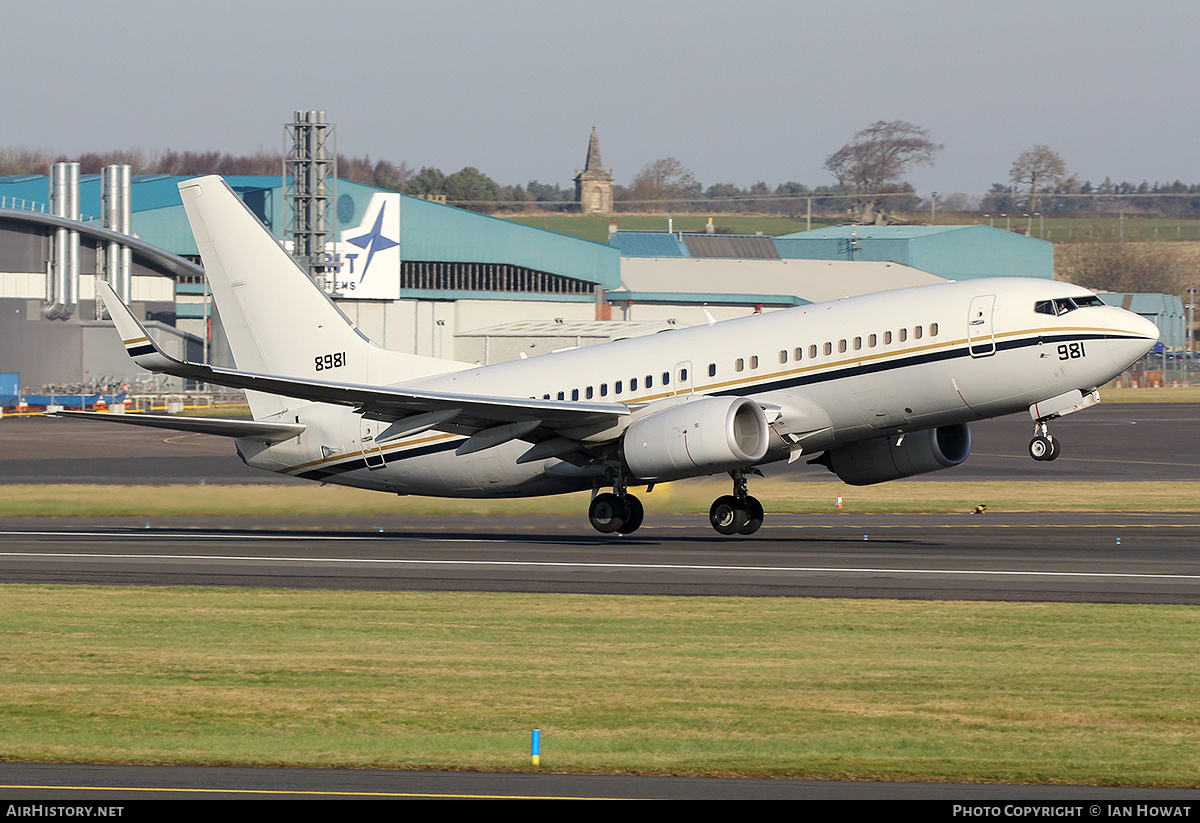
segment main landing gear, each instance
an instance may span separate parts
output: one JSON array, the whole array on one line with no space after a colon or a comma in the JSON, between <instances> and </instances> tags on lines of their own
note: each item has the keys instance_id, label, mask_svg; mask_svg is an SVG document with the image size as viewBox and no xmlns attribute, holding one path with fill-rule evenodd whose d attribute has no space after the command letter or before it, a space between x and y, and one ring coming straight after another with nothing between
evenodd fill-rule
<instances>
[{"instance_id":1,"label":"main landing gear","mask_svg":"<svg viewBox=\"0 0 1200 823\"><path fill-rule=\"evenodd\" d=\"M764 512L761 502L748 494L746 477L750 474L762 475L757 469L730 471L733 482L733 494L721 496L714 501L709 512L710 523L717 532L724 535L749 535L758 531L763 524ZM623 479L618 475L613 477L613 491L594 494L589 507L589 519L593 528L602 533L632 533L642 525L644 514L643 505L637 497L627 492Z\"/></svg>"},{"instance_id":2,"label":"main landing gear","mask_svg":"<svg viewBox=\"0 0 1200 823\"><path fill-rule=\"evenodd\" d=\"M730 472L733 482L733 494L719 497L712 504L709 515L711 525L719 533L725 535L741 534L746 535L753 534L761 527L764 517L764 511L760 502L748 494L746 476L749 472L745 470L737 470ZM756 474L758 470L750 470Z\"/></svg>"},{"instance_id":3,"label":"main landing gear","mask_svg":"<svg viewBox=\"0 0 1200 823\"><path fill-rule=\"evenodd\" d=\"M1058 457L1061 449L1060 442L1048 433L1048 426L1046 420L1038 420L1035 424L1034 436L1029 445L1029 454L1034 460L1043 461L1052 461Z\"/></svg>"},{"instance_id":4,"label":"main landing gear","mask_svg":"<svg viewBox=\"0 0 1200 823\"><path fill-rule=\"evenodd\" d=\"M644 508L637 497L627 493L623 480L618 476L614 481L614 489L612 493L607 492L594 495L589 508L589 519L593 528L602 533L631 533L637 530L642 524L644 516Z\"/></svg>"}]
</instances>

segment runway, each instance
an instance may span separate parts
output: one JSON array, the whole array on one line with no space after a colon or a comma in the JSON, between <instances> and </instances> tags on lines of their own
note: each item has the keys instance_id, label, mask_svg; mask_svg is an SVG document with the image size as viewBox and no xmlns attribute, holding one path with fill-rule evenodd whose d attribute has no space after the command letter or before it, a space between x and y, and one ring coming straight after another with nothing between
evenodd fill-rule
<instances>
[{"instance_id":1,"label":"runway","mask_svg":"<svg viewBox=\"0 0 1200 823\"><path fill-rule=\"evenodd\" d=\"M883 598L1173 604L1200 605L1200 514L771 515L754 538L726 538L713 533L703 516L656 516L633 536L608 536L592 533L582 517L487 518L410 518L341 523L335 532L326 521L236 521L189 519L162 523L0 520L0 581L63 584L229 586L390 590L561 592L625 595ZM405 798L562 797L1000 800L1135 799L1196 801L1196 790L787 781L350 771L0 764L0 797L15 800L135 800L145 798ZM1103 406L1054 424L1065 454L1055 463L1033 463L1024 452L1032 425L1022 416L975 424L973 454L965 465L927 479L1199 480L1200 458L1190 444L1200 429L1200 406ZM303 482L247 469L224 439L56 420L0 420L0 483L192 483ZM776 466L768 474L804 481L838 481L815 466L785 473Z\"/></svg>"},{"instance_id":2,"label":"runway","mask_svg":"<svg viewBox=\"0 0 1200 823\"><path fill-rule=\"evenodd\" d=\"M917 483L926 480L1032 479L1053 480L1200 480L1200 449L1180 445L1194 443L1200 432L1200 404L1104 404L1052 422L1051 430L1063 445L1063 455L1054 462L1037 463L1029 458L1026 449L1033 430L1028 415L1015 415L972 423L972 455L959 467L914 478ZM31 417L0 419L0 484L61 483L307 483L290 477L249 469L235 455L232 440L212 436L181 433L78 420ZM793 478L797 480L840 482L824 469L801 464L766 466L768 476Z\"/></svg>"},{"instance_id":3,"label":"runway","mask_svg":"<svg viewBox=\"0 0 1200 823\"><path fill-rule=\"evenodd\" d=\"M1181 789L1074 786L1013 786L1009 785L856 781L822 781L508 773L493 773L219 767L124 766L0 763L0 798L10 801L52 800L77 803L84 798L115 806L122 802L169 799L368 800L592 799L791 800L924 800L939 803L934 809L949 815L951 803L1037 800L1056 805L1091 801L1161 803L1170 800L1190 806L1200 801L1200 789ZM134 806L133 811L150 811L160 817L161 808Z\"/></svg>"},{"instance_id":4,"label":"runway","mask_svg":"<svg viewBox=\"0 0 1200 823\"><path fill-rule=\"evenodd\" d=\"M406 525L403 532L377 528L330 532L260 525L257 529L218 528L213 524L181 528L123 529L48 522L22 527L6 523L0 533L0 578L8 582L355 589L551 592L622 594L879 598L1200 604L1200 515L775 515L754 539L720 537L692 517L660 518L630 537L583 534L577 518L541 517L520 524L474 515Z\"/></svg>"}]
</instances>

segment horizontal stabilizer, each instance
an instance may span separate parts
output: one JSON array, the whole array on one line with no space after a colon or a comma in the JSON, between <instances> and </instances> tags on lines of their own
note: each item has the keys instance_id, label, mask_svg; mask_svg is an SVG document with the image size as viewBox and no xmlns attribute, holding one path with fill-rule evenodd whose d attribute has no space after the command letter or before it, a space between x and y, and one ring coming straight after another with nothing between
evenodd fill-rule
<instances>
[{"instance_id":1,"label":"horizontal stabilizer","mask_svg":"<svg viewBox=\"0 0 1200 823\"><path fill-rule=\"evenodd\" d=\"M95 420L112 423L206 434L226 437L255 439L267 443L282 442L299 436L306 428L305 424L291 423L261 422L239 419L197 418L181 417L173 415L123 414L68 410L61 410L45 415L53 417L66 417Z\"/></svg>"},{"instance_id":2,"label":"horizontal stabilizer","mask_svg":"<svg viewBox=\"0 0 1200 823\"><path fill-rule=\"evenodd\" d=\"M139 366L150 371L228 387L305 400L353 407L369 419L395 421L416 414L457 410L452 420L438 414L432 427L457 433L469 434L503 424L539 421L539 425L551 430L611 425L631 411L623 404L589 401L567 401L430 391L314 380L225 369L179 360L163 351L107 284L101 281L97 286L129 354ZM389 438L395 433L387 429Z\"/></svg>"}]
</instances>

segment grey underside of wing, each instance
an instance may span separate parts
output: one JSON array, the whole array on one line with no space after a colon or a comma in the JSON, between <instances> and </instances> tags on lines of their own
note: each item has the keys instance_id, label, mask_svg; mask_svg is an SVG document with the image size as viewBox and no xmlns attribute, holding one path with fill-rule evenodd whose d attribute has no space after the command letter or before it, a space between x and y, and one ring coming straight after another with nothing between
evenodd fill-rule
<instances>
[{"instance_id":1,"label":"grey underside of wing","mask_svg":"<svg viewBox=\"0 0 1200 823\"><path fill-rule=\"evenodd\" d=\"M279 442L296 437L306 429L305 424L259 422L255 421L207 418L191 418L168 415L122 414L66 410L62 410L47 416L94 420L103 422L197 433L236 438L249 438L269 442Z\"/></svg>"}]
</instances>

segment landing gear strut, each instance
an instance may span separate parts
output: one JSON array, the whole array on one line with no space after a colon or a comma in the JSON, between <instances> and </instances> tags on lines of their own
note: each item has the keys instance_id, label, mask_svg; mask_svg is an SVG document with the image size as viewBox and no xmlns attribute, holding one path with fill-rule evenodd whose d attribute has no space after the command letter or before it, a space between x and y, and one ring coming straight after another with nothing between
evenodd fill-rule
<instances>
[{"instance_id":1,"label":"landing gear strut","mask_svg":"<svg viewBox=\"0 0 1200 823\"><path fill-rule=\"evenodd\" d=\"M589 519L593 527L603 534L620 532L626 534L636 531L642 524L644 516L644 509L639 499L626 491L623 479L618 473L614 478L612 494L607 492L594 495L589 508Z\"/></svg>"},{"instance_id":2,"label":"landing gear strut","mask_svg":"<svg viewBox=\"0 0 1200 823\"><path fill-rule=\"evenodd\" d=\"M737 470L730 472L733 481L733 494L718 497L711 506L709 515L711 524L718 533L725 535L741 534L746 535L753 534L761 527L764 517L764 511L760 502L748 494L746 476L748 472L744 470Z\"/></svg>"},{"instance_id":3,"label":"landing gear strut","mask_svg":"<svg viewBox=\"0 0 1200 823\"><path fill-rule=\"evenodd\" d=\"M1060 442L1048 433L1048 426L1046 420L1037 420L1035 424L1034 436L1029 445L1029 453L1032 458L1039 461L1053 461L1059 456L1061 449Z\"/></svg>"}]
</instances>

